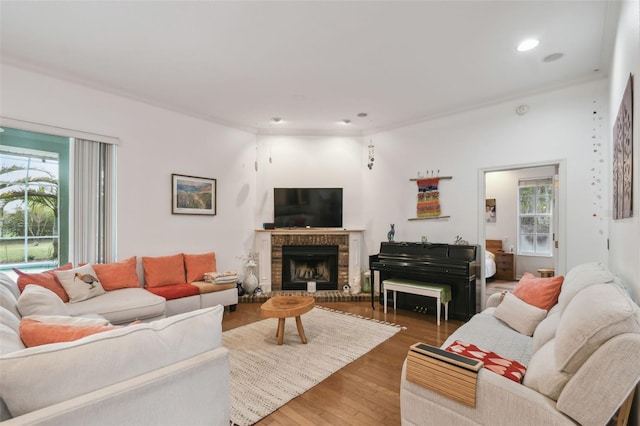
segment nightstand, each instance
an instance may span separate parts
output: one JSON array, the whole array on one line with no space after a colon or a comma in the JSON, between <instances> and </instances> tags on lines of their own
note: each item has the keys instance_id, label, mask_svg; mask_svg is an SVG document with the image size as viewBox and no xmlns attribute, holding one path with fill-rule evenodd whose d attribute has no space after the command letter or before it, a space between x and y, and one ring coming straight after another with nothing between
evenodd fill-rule
<instances>
[{"instance_id":1,"label":"nightstand","mask_svg":"<svg viewBox=\"0 0 640 426\"><path fill-rule=\"evenodd\" d=\"M495 279L515 281L515 273L514 258L514 254L509 252L496 252L495 255L496 268Z\"/></svg>"}]
</instances>

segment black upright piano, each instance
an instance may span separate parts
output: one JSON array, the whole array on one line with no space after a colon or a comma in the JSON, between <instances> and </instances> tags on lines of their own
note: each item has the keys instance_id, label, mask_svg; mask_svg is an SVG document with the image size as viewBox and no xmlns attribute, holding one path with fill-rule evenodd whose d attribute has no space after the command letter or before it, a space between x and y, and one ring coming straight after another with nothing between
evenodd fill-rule
<instances>
[{"instance_id":1,"label":"black upright piano","mask_svg":"<svg viewBox=\"0 0 640 426\"><path fill-rule=\"evenodd\" d=\"M381 285L383 280L393 278L408 279L427 283L450 284L452 293L452 300L449 304L449 318L466 321L476 313L476 268L479 264L477 256L480 252L479 247L474 245L459 245L405 242L382 242L379 254L369 256L369 267L371 271L372 285L375 281L375 271L379 272L379 303L384 303ZM396 304L398 308L414 310L425 307L435 313L435 299L423 296L398 292ZM374 309L374 292L372 288L371 297L371 302ZM390 305L393 306L392 294L389 294Z\"/></svg>"}]
</instances>

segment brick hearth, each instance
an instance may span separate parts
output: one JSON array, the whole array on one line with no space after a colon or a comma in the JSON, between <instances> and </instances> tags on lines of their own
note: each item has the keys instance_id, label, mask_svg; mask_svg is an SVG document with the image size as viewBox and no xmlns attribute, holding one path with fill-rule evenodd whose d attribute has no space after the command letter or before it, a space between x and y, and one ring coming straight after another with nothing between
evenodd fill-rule
<instances>
[{"instance_id":1,"label":"brick hearth","mask_svg":"<svg viewBox=\"0 0 640 426\"><path fill-rule=\"evenodd\" d=\"M271 235L271 278L272 292L278 291L282 290L282 247L286 245L297 245L338 246L338 290L341 290L344 285L349 283L349 240L348 235L316 234L293 234L289 235Z\"/></svg>"}]
</instances>

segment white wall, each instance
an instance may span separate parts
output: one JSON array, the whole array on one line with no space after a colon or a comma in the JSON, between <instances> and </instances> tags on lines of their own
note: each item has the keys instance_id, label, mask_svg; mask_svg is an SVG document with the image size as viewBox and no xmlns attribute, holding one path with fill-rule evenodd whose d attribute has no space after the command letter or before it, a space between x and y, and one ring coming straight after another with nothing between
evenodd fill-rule
<instances>
[{"instance_id":1,"label":"white wall","mask_svg":"<svg viewBox=\"0 0 640 426\"><path fill-rule=\"evenodd\" d=\"M610 115L609 122L614 124L629 75L634 73L634 103L633 107L634 117L633 152L633 217L626 219L610 220L609 225L610 250L609 257L609 265L612 271L620 276L625 283L630 287L636 298L640 300L640 230L638 221L640 177L638 142L640 138L640 93L638 89L640 72L640 1L623 1L619 22L614 52L613 63L610 75ZM609 201L609 218L612 218L612 201ZM610 152L612 152L613 141L611 141ZM613 131L609 125L609 132Z\"/></svg>"},{"instance_id":2,"label":"white wall","mask_svg":"<svg viewBox=\"0 0 640 426\"><path fill-rule=\"evenodd\" d=\"M598 217L594 217L594 193L592 170L599 157L593 152L594 120L594 105L598 106L599 123L606 122L608 115L606 108L606 82L601 80L466 112L371 136L376 152L376 163L372 171L364 170L364 194L366 236L369 253L375 253L386 234L390 223L396 223L396 241L419 241L421 235L428 234L429 241L452 243L457 235L477 245L479 238L479 215L484 216L484 207L479 212L478 173L481 169L510 168L537 163L559 163L566 161L567 216L566 235L566 268L588 261L606 261L606 237ZM416 183L408 181L420 171L439 169L441 175L451 175L454 179L440 183L440 198L443 215L450 215L451 219L407 221L415 215ZM519 104L527 104L530 109L526 115L520 116L513 111ZM484 206L484 193L481 201Z\"/></svg>"},{"instance_id":3,"label":"white wall","mask_svg":"<svg viewBox=\"0 0 640 426\"><path fill-rule=\"evenodd\" d=\"M518 253L518 242L517 238L518 226L518 187L520 179L543 177L553 177L555 173L555 166L541 167L491 172L486 173L486 198L496 200L496 221L492 223L485 223L485 239L497 239L503 241L503 250L508 251L512 245L514 252ZM516 268L516 277L518 278L527 272L537 275L537 268L554 268L554 261L552 257L529 256L520 256L516 254L515 258ZM554 211L554 215L561 212Z\"/></svg>"},{"instance_id":4,"label":"white wall","mask_svg":"<svg viewBox=\"0 0 640 426\"><path fill-rule=\"evenodd\" d=\"M363 141L362 137L332 136L258 136L258 170L256 174L256 198L256 227L261 227L264 222L273 222L273 187L343 187L343 227L350 229L363 229L362 169L366 169L365 162L367 158L363 150Z\"/></svg>"},{"instance_id":5,"label":"white wall","mask_svg":"<svg viewBox=\"0 0 640 426\"><path fill-rule=\"evenodd\" d=\"M224 127L138 102L9 66L3 64L0 83L2 90L1 115L10 118L117 137L121 140L118 150L118 257L122 259L132 256L154 256L174 254L179 252L198 253L215 250L220 269L238 269L240 262L238 258L251 248L253 237L255 182L254 164L256 135ZM217 216L171 215L171 175L176 173L217 179Z\"/></svg>"},{"instance_id":6,"label":"white wall","mask_svg":"<svg viewBox=\"0 0 640 426\"><path fill-rule=\"evenodd\" d=\"M609 213L609 236L610 240L609 263L610 269L621 278L636 298L640 300L640 231L637 212L639 207L640 181L639 153L640 127L640 94L638 81L640 74L640 4L638 0L632 1L622 1L610 78L609 96L611 105L609 122L614 123L629 75L634 74L634 88L633 121L634 125L633 144L633 190L634 210L632 218L617 220L612 220ZM634 406L629 421L630 425L640 425L640 385L636 390ZM609 204L609 212L612 212L612 200Z\"/></svg>"}]
</instances>

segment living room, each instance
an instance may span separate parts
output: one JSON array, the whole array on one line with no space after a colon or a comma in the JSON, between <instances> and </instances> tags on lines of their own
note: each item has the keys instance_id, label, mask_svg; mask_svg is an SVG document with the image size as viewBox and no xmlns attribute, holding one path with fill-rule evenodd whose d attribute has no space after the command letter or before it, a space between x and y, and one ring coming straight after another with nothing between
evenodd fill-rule
<instances>
[{"instance_id":1,"label":"living room","mask_svg":"<svg viewBox=\"0 0 640 426\"><path fill-rule=\"evenodd\" d=\"M40 67L21 58L1 56L1 125L12 127L34 123L59 129L72 129L90 135L106 135L118 140L117 225L117 259L135 256L161 256L180 252L199 253L215 251L220 269L243 270L243 257L253 250L256 232L266 222L273 222L273 187L341 187L344 191L343 228L364 230L361 265L366 270L366 256L377 253L391 223L395 224L395 241L418 241L425 234L430 242L452 243L458 235L476 245L485 240L484 211L484 172L514 167L529 167L552 162L560 165L561 214L557 273L561 275L577 264L594 261L603 262L628 285L636 299L640 294L638 217L613 221L611 211L612 127L629 75L640 72L639 12L637 1L616 2L620 8L612 57L605 74L512 97L504 97L401 126L368 133L343 131L288 134L286 122L257 130L224 124L130 96L115 89L108 91ZM217 213L214 217L171 214L171 173L217 179ZM408 180L428 171L454 177L440 184L440 201L446 220L408 221L415 216L415 184ZM594 151L593 140L601 141L604 158ZM375 160L372 168L367 167L370 144L374 151ZM522 104L529 109L523 116L514 112ZM352 121L357 124L359 110L350 112ZM634 194L638 194L638 176L634 172ZM471 81L474 77L472 69L464 74ZM635 131L633 145L637 148L638 135ZM640 109L634 108L635 124ZM636 148L633 167L638 167ZM189 76L178 76L185 84Z\"/></svg>"}]
</instances>

